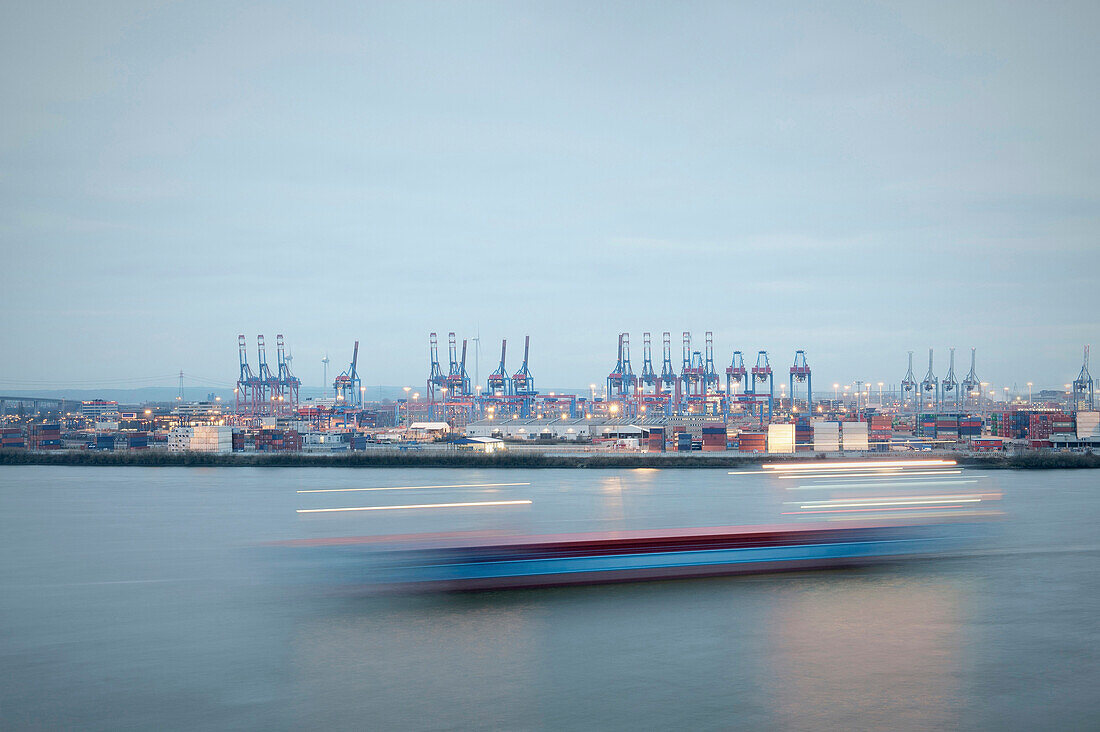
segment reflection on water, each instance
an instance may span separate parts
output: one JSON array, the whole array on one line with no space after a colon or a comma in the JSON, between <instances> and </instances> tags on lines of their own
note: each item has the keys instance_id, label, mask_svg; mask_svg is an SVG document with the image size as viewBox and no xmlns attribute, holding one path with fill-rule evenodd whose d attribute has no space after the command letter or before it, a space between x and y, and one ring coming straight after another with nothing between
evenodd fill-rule
<instances>
[{"instance_id":1,"label":"reflection on water","mask_svg":"<svg viewBox=\"0 0 1100 732\"><path fill-rule=\"evenodd\" d=\"M959 612L957 596L951 585L930 578L908 577L894 581L881 577L871 583L858 578L826 587L800 588L784 593L769 631L772 644L769 655L774 677L784 681L776 710L781 726L792 729L835 729L845 727L855 715L863 728L940 729L958 728L960 673Z\"/></svg>"},{"instance_id":2,"label":"reflection on water","mask_svg":"<svg viewBox=\"0 0 1100 732\"><path fill-rule=\"evenodd\" d=\"M996 479L1007 519L989 551L878 569L422 597L346 597L306 581L260 545L294 538L509 529L537 533L773 522L791 493L765 478L714 471L535 471L7 468L0 473L0 724L5 729L39 728L640 729L955 729L1095 728L1100 715L1097 605L1099 600L1096 478L1087 472L1006 473ZM525 500L528 505L298 514L300 508ZM410 490L298 494L297 490L380 488L410 485Z\"/></svg>"}]
</instances>

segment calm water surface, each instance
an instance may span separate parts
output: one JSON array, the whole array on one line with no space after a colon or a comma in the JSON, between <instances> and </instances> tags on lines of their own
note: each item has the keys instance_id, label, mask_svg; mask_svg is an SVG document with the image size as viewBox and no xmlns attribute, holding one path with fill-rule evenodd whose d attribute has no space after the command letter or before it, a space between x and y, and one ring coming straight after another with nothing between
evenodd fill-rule
<instances>
[{"instance_id":1,"label":"calm water surface","mask_svg":"<svg viewBox=\"0 0 1100 732\"><path fill-rule=\"evenodd\" d=\"M1100 729L1100 472L1008 472L991 475L1009 518L981 552L898 566L862 570L425 597L365 597L336 592L322 577L304 576L264 543L294 538L485 529L549 532L777 522L782 498L766 479L707 470L542 471L5 467L0 472L0 717L1 728L278 729ZM300 514L295 509L529 499L528 506ZM345 487L408 488L373 492L304 494L300 490ZM451 488L417 487L519 482L525 485Z\"/></svg>"}]
</instances>

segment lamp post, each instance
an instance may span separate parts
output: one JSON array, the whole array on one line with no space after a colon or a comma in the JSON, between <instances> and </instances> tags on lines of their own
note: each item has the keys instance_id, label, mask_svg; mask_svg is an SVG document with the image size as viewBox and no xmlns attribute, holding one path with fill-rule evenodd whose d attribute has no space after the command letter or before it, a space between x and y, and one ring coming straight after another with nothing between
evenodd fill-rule
<instances>
[{"instance_id":1,"label":"lamp post","mask_svg":"<svg viewBox=\"0 0 1100 732\"><path fill-rule=\"evenodd\" d=\"M1029 391L1029 397L1028 401L1029 407L1032 403L1032 394L1033 382L1027 382L1027 384Z\"/></svg>"},{"instance_id":2,"label":"lamp post","mask_svg":"<svg viewBox=\"0 0 1100 732\"><path fill-rule=\"evenodd\" d=\"M404 389L406 396L405 400L406 412L406 430L410 424L409 397L409 392L411 391L411 387L406 386L402 388Z\"/></svg>"}]
</instances>

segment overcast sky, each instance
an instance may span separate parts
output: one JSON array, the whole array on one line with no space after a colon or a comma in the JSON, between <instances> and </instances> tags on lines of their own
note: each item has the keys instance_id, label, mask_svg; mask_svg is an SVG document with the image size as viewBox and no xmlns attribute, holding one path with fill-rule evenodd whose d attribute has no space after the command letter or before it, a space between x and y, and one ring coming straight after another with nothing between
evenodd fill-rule
<instances>
[{"instance_id":1,"label":"overcast sky","mask_svg":"<svg viewBox=\"0 0 1100 732\"><path fill-rule=\"evenodd\" d=\"M285 334L304 382L318 385L325 351L333 377L360 339L360 371L366 384L424 384L429 331L482 337L481 378L495 366L501 336L510 339L509 371L517 369L524 333L532 336L531 368L542 389L601 383L614 362L617 332L631 331L639 370L642 331L681 333L715 331L720 370L736 348L750 356L765 348L785 374L796 348L805 348L819 389L854 379L899 381L910 349L920 378L931 345L942 377L949 345L959 347L959 379L974 345L984 381L1060 385L1078 374L1083 343L1100 343L1100 7L1099 3L426 3L5 3L0 13L0 308L0 388L96 384L171 385L178 370L229 383L237 376L236 334Z\"/></svg>"}]
</instances>

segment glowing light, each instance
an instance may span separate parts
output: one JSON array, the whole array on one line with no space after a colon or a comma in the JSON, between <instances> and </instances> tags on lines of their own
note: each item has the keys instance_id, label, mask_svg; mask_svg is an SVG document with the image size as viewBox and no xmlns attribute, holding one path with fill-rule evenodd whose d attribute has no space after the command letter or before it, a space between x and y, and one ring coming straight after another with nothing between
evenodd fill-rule
<instances>
[{"instance_id":1,"label":"glowing light","mask_svg":"<svg viewBox=\"0 0 1100 732\"><path fill-rule=\"evenodd\" d=\"M460 502L456 503L420 504L385 506L351 507L320 509L298 509L296 513L348 512L353 511L401 510L410 509L468 507L519 505L531 504L532 500L514 500L509 501Z\"/></svg>"},{"instance_id":2,"label":"glowing light","mask_svg":"<svg viewBox=\"0 0 1100 732\"><path fill-rule=\"evenodd\" d=\"M410 486L388 487L352 488L332 489L320 489L298 490L297 493L319 493L342 492L378 491L395 490L428 489L451 488L486 487L521 486L531 485L531 482L515 482L509 483L467 484Z\"/></svg>"}]
</instances>

